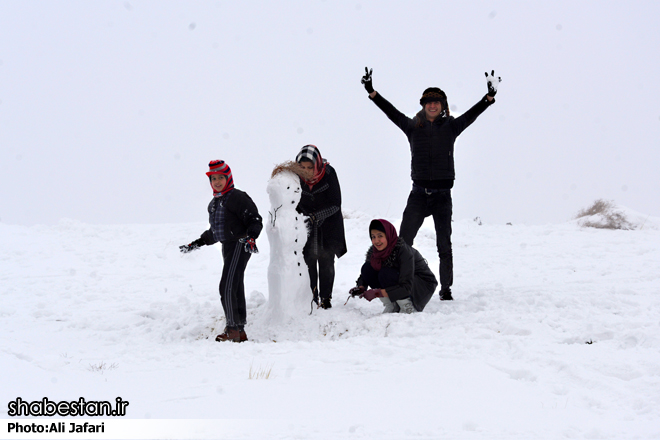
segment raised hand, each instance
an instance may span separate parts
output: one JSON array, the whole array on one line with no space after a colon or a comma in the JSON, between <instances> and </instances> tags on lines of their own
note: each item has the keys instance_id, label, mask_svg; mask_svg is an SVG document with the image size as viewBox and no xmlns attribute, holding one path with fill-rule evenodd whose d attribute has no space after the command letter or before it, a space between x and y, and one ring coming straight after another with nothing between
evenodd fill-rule
<instances>
[{"instance_id":1,"label":"raised hand","mask_svg":"<svg viewBox=\"0 0 660 440\"><path fill-rule=\"evenodd\" d=\"M373 69L368 69L370 68L365 67L365 75L362 77L361 82L364 86L367 92L369 93L373 93L374 91L372 84L372 75Z\"/></svg>"},{"instance_id":2,"label":"raised hand","mask_svg":"<svg viewBox=\"0 0 660 440\"><path fill-rule=\"evenodd\" d=\"M496 95L498 86L501 81L501 77L497 77L497 79L494 75L494 70L492 70L490 76L487 71L485 74L487 81L488 92L487 95L491 97L493 97Z\"/></svg>"}]
</instances>

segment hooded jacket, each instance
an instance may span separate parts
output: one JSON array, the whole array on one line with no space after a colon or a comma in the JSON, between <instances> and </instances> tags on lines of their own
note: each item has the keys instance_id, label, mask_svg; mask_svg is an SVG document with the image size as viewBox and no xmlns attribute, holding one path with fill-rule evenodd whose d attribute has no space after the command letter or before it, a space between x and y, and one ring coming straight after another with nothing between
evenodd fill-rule
<instances>
[{"instance_id":1,"label":"hooded jacket","mask_svg":"<svg viewBox=\"0 0 660 440\"><path fill-rule=\"evenodd\" d=\"M394 301L410 297L416 310L421 312L424 308L431 298L438 284L436 277L431 271L426 261L418 251L405 243L404 239L398 238L397 243L391 253L382 263L383 267L389 267L399 271L399 281L397 285L384 287L391 301ZM372 245L367 252L366 257L366 262L370 262L374 248ZM357 282L357 286L365 286L364 282L361 275Z\"/></svg>"},{"instance_id":2,"label":"hooded jacket","mask_svg":"<svg viewBox=\"0 0 660 440\"><path fill-rule=\"evenodd\" d=\"M432 122L428 121L423 109L412 119L400 112L379 93L371 99L388 117L395 124L404 132L409 142L411 151L411 176L413 181L446 180L455 180L454 159L454 143L457 137L482 113L496 101L488 101L485 96L476 104L466 112L457 118L450 116L438 117Z\"/></svg>"}]
</instances>

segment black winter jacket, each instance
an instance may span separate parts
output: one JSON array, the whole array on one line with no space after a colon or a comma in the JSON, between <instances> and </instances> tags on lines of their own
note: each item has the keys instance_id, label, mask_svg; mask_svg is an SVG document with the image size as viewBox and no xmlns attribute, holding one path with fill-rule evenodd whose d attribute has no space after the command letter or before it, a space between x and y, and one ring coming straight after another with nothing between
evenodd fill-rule
<instances>
[{"instance_id":1,"label":"black winter jacket","mask_svg":"<svg viewBox=\"0 0 660 440\"><path fill-rule=\"evenodd\" d=\"M422 311L431 298L438 284L437 279L430 269L426 261L418 251L405 243L403 239L399 238L392 252L388 258L383 261L383 266L390 267L399 271L399 283L393 286L384 287L391 301L394 301L410 297L416 310ZM366 262L370 262L374 247L371 246L366 255ZM361 275L357 281L357 286L365 286Z\"/></svg>"},{"instance_id":2,"label":"black winter jacket","mask_svg":"<svg viewBox=\"0 0 660 440\"><path fill-rule=\"evenodd\" d=\"M428 120L423 109L412 119L400 112L388 101L378 93L372 100L407 136L411 150L411 176L413 181L444 180L455 180L454 159L454 143L457 137L485 111L495 100L489 102L486 96L466 112L457 118L452 116L436 118L433 123Z\"/></svg>"},{"instance_id":3,"label":"black winter jacket","mask_svg":"<svg viewBox=\"0 0 660 440\"><path fill-rule=\"evenodd\" d=\"M300 201L296 210L306 216L313 214L317 221L311 228L306 248L311 249L314 254L318 255L318 249L324 249L331 250L338 258L344 255L347 251L345 236L343 217L341 210L341 190L336 172L332 166L327 163L324 177L310 189L308 185L300 178L302 192Z\"/></svg>"},{"instance_id":4,"label":"black winter jacket","mask_svg":"<svg viewBox=\"0 0 660 440\"><path fill-rule=\"evenodd\" d=\"M228 193L221 197L214 198L209 204L208 209L210 218L211 228L203 233L200 237L206 245L211 245L219 241L216 237L221 235L217 230L214 235L214 228L222 227L225 239L222 242L235 242L244 237L250 237L256 239L259 235L263 227L262 218L259 213L257 207L247 193L237 189L233 189ZM213 214L215 210L220 208L224 209L224 215L221 224L216 224L213 220Z\"/></svg>"}]
</instances>

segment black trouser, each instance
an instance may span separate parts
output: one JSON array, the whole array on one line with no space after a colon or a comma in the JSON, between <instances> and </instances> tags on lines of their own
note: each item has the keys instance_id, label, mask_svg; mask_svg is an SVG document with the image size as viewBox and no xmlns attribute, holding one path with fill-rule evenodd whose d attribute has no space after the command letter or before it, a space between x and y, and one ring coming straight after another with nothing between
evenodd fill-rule
<instances>
[{"instance_id":1,"label":"black trouser","mask_svg":"<svg viewBox=\"0 0 660 440\"><path fill-rule=\"evenodd\" d=\"M368 260L361 268L361 277L366 287L385 289L388 287L396 285L399 283L399 271L389 267L381 267L381 271L376 271L371 265Z\"/></svg>"},{"instance_id":2,"label":"black trouser","mask_svg":"<svg viewBox=\"0 0 660 440\"><path fill-rule=\"evenodd\" d=\"M221 300L226 319L227 327L231 329L243 330L246 323L246 305L244 285L244 274L246 266L252 254L245 251L243 243L233 242L227 242L222 244L222 252L224 262L222 276L219 287Z\"/></svg>"},{"instance_id":3,"label":"black trouser","mask_svg":"<svg viewBox=\"0 0 660 440\"><path fill-rule=\"evenodd\" d=\"M318 249L318 254L314 255L310 246L305 246L303 253L304 259L308 267L310 282L310 286L315 300L319 294L322 299L326 298L331 300L335 275L334 259L335 255L334 252L326 249Z\"/></svg>"},{"instance_id":4,"label":"black trouser","mask_svg":"<svg viewBox=\"0 0 660 440\"><path fill-rule=\"evenodd\" d=\"M451 228L452 206L451 189L425 189L414 184L409 196L400 228L400 236L411 246L425 218L432 215L434 220L436 235L436 244L440 261L439 268L441 288L449 288L453 283L453 261L451 241L452 226Z\"/></svg>"}]
</instances>

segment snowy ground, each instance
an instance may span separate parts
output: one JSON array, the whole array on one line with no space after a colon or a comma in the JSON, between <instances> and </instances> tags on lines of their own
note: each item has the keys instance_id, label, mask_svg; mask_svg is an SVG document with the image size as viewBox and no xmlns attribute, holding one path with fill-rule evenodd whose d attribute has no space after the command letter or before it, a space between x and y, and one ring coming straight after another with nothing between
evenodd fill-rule
<instances>
[{"instance_id":1,"label":"snowy ground","mask_svg":"<svg viewBox=\"0 0 660 440\"><path fill-rule=\"evenodd\" d=\"M215 343L213 338L224 326L217 289L222 263L218 247L208 247L184 256L177 247L199 236L206 224L97 226L64 219L59 225L25 227L0 224L0 316L1 418L8 419L6 402L16 399L109 400L119 396L130 402L127 419L239 419L239 434L218 433L218 438L346 439L639 438L660 438L660 231L654 218L642 230L618 231L581 228L575 223L539 226L478 224L470 220L454 222L455 302L441 303L436 295L423 313L412 315L380 315L381 305L353 299L344 305L348 289L353 286L369 242L366 230L370 216L349 210L346 225L349 253L338 261L333 309L317 311L276 327L263 325L264 298L268 296L267 273L269 250L265 232L258 242L261 252L249 262L246 280L249 303L248 344ZM426 224L415 243L437 274L433 229ZM252 372L272 371L269 379L249 379ZM271 423L267 436L260 427Z\"/></svg>"}]
</instances>

